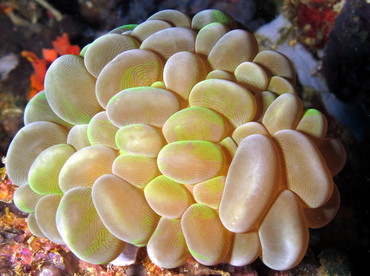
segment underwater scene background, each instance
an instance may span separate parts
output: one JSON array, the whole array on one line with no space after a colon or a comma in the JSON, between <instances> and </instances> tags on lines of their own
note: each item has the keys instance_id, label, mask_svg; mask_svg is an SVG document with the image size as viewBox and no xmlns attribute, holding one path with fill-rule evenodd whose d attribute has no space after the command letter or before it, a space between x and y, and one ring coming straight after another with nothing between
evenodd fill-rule
<instances>
[{"instance_id":1,"label":"underwater scene background","mask_svg":"<svg viewBox=\"0 0 370 276\"><path fill-rule=\"evenodd\" d=\"M0 0L0 154L3 159L0 174L0 275L67 275L360 275L370 259L370 236L368 223L370 218L370 166L368 159L370 152L370 2L363 0L270 0L266 1L252 0L132 0L75 0L71 1L33 0ZM147 255L146 248L129 248L125 259L118 264L96 265L80 260L65 246L55 244L44 238L35 237L29 232L26 219L28 214L18 209L13 203L13 194L17 188L6 175L6 155L11 140L22 127L25 106L39 91L43 90L46 71L56 58L67 54L78 55L85 45L116 27L127 24L140 24L153 14L164 9L176 9L192 17L200 11L207 9L217 9L225 12L255 35L261 50L276 50L286 55L293 62L297 75L297 83L293 86L305 109L314 108L319 110L326 116L328 123L327 137L339 139L346 149L347 160L345 166L334 178L340 194L340 206L335 218L322 229L310 229L308 249L302 261L294 268L282 272L269 268L259 259L245 266L233 266L226 263L210 266L201 265L193 258L188 258L186 264L174 269L164 269L154 264Z\"/></svg>"}]
</instances>

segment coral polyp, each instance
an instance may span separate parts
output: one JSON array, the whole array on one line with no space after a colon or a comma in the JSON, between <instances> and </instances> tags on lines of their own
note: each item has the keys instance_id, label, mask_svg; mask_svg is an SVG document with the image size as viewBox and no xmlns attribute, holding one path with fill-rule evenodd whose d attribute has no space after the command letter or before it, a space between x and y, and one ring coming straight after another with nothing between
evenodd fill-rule
<instances>
[{"instance_id":1,"label":"coral polyp","mask_svg":"<svg viewBox=\"0 0 370 276\"><path fill-rule=\"evenodd\" d=\"M333 219L339 206L340 196L332 177L343 168L346 157L345 150L339 141L326 137L327 122L323 113L314 109L304 110L302 101L295 93L296 75L292 64L284 54L269 50L260 51L254 35L241 27L228 15L218 10L204 10L191 18L175 9L157 12L142 24L122 26L99 38L85 47L79 56L63 55L50 66L45 78L45 90L36 95L28 104L24 117L25 126L18 132L11 144L7 156L7 169L10 179L19 186L13 199L18 208L30 213L29 228L34 234L68 246L80 259L97 264L109 263L119 255L128 243L140 247L147 246L148 255L155 264L165 268L181 267L190 256L205 265L213 265L224 262L239 266L251 263L258 257L268 266L277 270L290 269L300 262L308 248L309 228L323 227Z\"/></svg>"}]
</instances>

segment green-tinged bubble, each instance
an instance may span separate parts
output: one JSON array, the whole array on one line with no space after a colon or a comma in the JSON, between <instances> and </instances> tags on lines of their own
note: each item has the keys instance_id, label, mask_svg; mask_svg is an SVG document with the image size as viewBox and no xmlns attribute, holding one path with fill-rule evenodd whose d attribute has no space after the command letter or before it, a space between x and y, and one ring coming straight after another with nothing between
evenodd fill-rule
<instances>
[{"instance_id":1,"label":"green-tinged bubble","mask_svg":"<svg viewBox=\"0 0 370 276\"><path fill-rule=\"evenodd\" d=\"M33 162L41 152L51 146L58 144L65 144L67 136L65 130L60 126L54 123L43 121L37 121L27 125L20 130L13 139L9 147L7 154L7 159L6 163L7 167L7 173L9 177L15 185L19 186L28 184L28 174Z\"/></svg>"},{"instance_id":2,"label":"green-tinged bubble","mask_svg":"<svg viewBox=\"0 0 370 276\"><path fill-rule=\"evenodd\" d=\"M139 246L145 246L153 232L159 219L158 215L152 211L145 199L143 191L130 184L124 180L114 175L104 175L95 181L92 191L92 196L95 208L104 224L110 232L118 238L126 242Z\"/></svg>"},{"instance_id":3,"label":"green-tinged bubble","mask_svg":"<svg viewBox=\"0 0 370 276\"><path fill-rule=\"evenodd\" d=\"M24 121L25 125L38 121L48 121L53 122L62 126L66 128L70 129L73 125L63 120L55 114L55 113L51 108L46 98L45 91L41 91L35 95L28 103L25 109L24 114Z\"/></svg>"},{"instance_id":4,"label":"green-tinged bubble","mask_svg":"<svg viewBox=\"0 0 370 276\"><path fill-rule=\"evenodd\" d=\"M180 219L170 219L162 217L159 222L157 227L150 239L147 246L147 251L149 256L151 260L162 267L167 268L174 268L182 265L186 263L187 258L190 257L190 254L186 244L184 236L182 232Z\"/></svg>"},{"instance_id":5,"label":"green-tinged bubble","mask_svg":"<svg viewBox=\"0 0 370 276\"><path fill-rule=\"evenodd\" d=\"M190 252L195 259L205 265L213 265L219 263L226 255L229 249L231 241L231 233L225 229L220 220L216 211L204 205L197 203L188 208L181 220L182 229Z\"/></svg>"},{"instance_id":6,"label":"green-tinged bubble","mask_svg":"<svg viewBox=\"0 0 370 276\"><path fill-rule=\"evenodd\" d=\"M160 174L160 173L157 167L157 163L155 158L143 155L133 154L122 154L114 160L112 166L112 170L113 174L117 175L131 184L139 188L143 188L153 179Z\"/></svg>"},{"instance_id":7,"label":"green-tinged bubble","mask_svg":"<svg viewBox=\"0 0 370 276\"><path fill-rule=\"evenodd\" d=\"M314 138L321 139L325 137L327 130L327 121L325 115L321 112L315 109L309 109L307 110L306 110L297 126L296 130L300 131Z\"/></svg>"},{"instance_id":8,"label":"green-tinged bubble","mask_svg":"<svg viewBox=\"0 0 370 276\"><path fill-rule=\"evenodd\" d=\"M77 151L71 146L66 144L59 144L48 148L42 152L38 156L33 163L30 169L28 176L28 181L31 188L36 192L40 194L61 194L62 192L59 186L59 174L63 166L69 157Z\"/></svg>"},{"instance_id":9,"label":"green-tinged bubble","mask_svg":"<svg viewBox=\"0 0 370 276\"><path fill-rule=\"evenodd\" d=\"M200 106L214 110L228 119L234 127L236 127L252 120L256 112L256 104L253 95L246 89L233 82L219 79L209 79L198 83L192 90L189 97L189 102L190 106Z\"/></svg>"},{"instance_id":10,"label":"green-tinged bubble","mask_svg":"<svg viewBox=\"0 0 370 276\"><path fill-rule=\"evenodd\" d=\"M90 145L102 145L116 150L118 149L115 143L115 136L118 128L110 122L107 116L106 111L101 112L96 114L90 121L88 125L87 131L87 135Z\"/></svg>"},{"instance_id":11,"label":"green-tinged bubble","mask_svg":"<svg viewBox=\"0 0 370 276\"><path fill-rule=\"evenodd\" d=\"M189 207L193 200L192 200L191 196L187 190L183 185L172 180L162 175L152 180L144 189L145 197L150 206L155 212L161 216L174 219L181 217L185 210Z\"/></svg>"},{"instance_id":12,"label":"green-tinged bubble","mask_svg":"<svg viewBox=\"0 0 370 276\"><path fill-rule=\"evenodd\" d=\"M60 202L63 195L51 194L43 197L39 200L36 206L35 211L35 215L37 224L44 235L50 240L55 243L60 244L65 244L57 228L56 221L56 212Z\"/></svg>"},{"instance_id":13,"label":"green-tinged bubble","mask_svg":"<svg viewBox=\"0 0 370 276\"><path fill-rule=\"evenodd\" d=\"M165 143L164 139L160 132L155 128L149 125L143 124L129 124L131 125L124 126L118 130L115 136L115 143L122 154L124 152L143 155L153 157L157 156L159 152Z\"/></svg>"},{"instance_id":14,"label":"green-tinged bubble","mask_svg":"<svg viewBox=\"0 0 370 276\"><path fill-rule=\"evenodd\" d=\"M83 58L75 55L63 55L52 63L47 72L45 78L45 91L48 102L55 113L64 120L73 125L88 123L92 116L102 110L95 96L95 85L96 79L89 73L85 67Z\"/></svg>"},{"instance_id":15,"label":"green-tinged bubble","mask_svg":"<svg viewBox=\"0 0 370 276\"><path fill-rule=\"evenodd\" d=\"M14 203L17 208L25 212L29 213L33 213L35 209L37 202L44 196L33 191L29 185L21 185L15 192L13 198Z\"/></svg>"},{"instance_id":16,"label":"green-tinged bubble","mask_svg":"<svg viewBox=\"0 0 370 276\"><path fill-rule=\"evenodd\" d=\"M179 102L174 94L166 90L153 87L137 87L123 90L111 98L107 106L107 115L111 122L118 127L122 127L131 124L138 124L138 123L151 125L155 127L162 127L163 125L170 116L180 109L180 105Z\"/></svg>"},{"instance_id":17,"label":"green-tinged bubble","mask_svg":"<svg viewBox=\"0 0 370 276\"><path fill-rule=\"evenodd\" d=\"M193 106L179 111L172 115L166 122L162 129L164 135L168 143L183 140L204 140L213 142L217 142L221 140L226 136L227 124L221 115L207 108L197 106Z\"/></svg>"},{"instance_id":18,"label":"green-tinged bubble","mask_svg":"<svg viewBox=\"0 0 370 276\"><path fill-rule=\"evenodd\" d=\"M64 241L68 247L76 256L85 261L97 264L104 264L116 258L122 251L125 244L114 236L105 228L94 207L91 197L91 189L78 187L70 190L64 195L61 201L56 214L56 221L59 232Z\"/></svg>"},{"instance_id":19,"label":"green-tinged bubble","mask_svg":"<svg viewBox=\"0 0 370 276\"><path fill-rule=\"evenodd\" d=\"M65 192L72 188L77 187L91 187L96 179L102 175L107 174L112 172L112 166L113 162L117 155L115 151L110 148L101 145L92 146L86 147L74 153L66 162L62 168L59 175L59 185L62 191Z\"/></svg>"},{"instance_id":20,"label":"green-tinged bubble","mask_svg":"<svg viewBox=\"0 0 370 276\"><path fill-rule=\"evenodd\" d=\"M190 140L186 141L179 141L168 144L160 151L157 161L159 170L168 178L180 183L187 184L193 184L204 181L218 175L224 167L225 163L225 157L220 147L213 143L208 141Z\"/></svg>"}]
</instances>

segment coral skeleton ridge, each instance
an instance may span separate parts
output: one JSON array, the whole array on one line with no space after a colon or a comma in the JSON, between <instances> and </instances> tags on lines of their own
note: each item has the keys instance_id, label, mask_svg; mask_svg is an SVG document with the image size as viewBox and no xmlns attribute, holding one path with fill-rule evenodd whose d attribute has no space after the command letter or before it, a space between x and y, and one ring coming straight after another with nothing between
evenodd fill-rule
<instances>
[{"instance_id":1,"label":"coral skeleton ridge","mask_svg":"<svg viewBox=\"0 0 370 276\"><path fill-rule=\"evenodd\" d=\"M45 90L37 94L27 105L24 116L25 126L17 133L8 150L7 169L10 179L19 186L13 198L18 208L29 213L28 225L33 234L67 246L78 257L91 263L100 264L111 262L130 244L140 247L146 246L149 257L156 264L165 268L174 268L183 265L190 256L206 266L224 262L239 266L249 264L259 257L268 267L278 270L290 269L300 262L308 248L309 228L321 228L333 219L339 206L340 196L332 177L343 168L347 154L339 141L326 137L327 121L323 113L314 109L304 110L302 102L295 92L295 71L289 59L281 53L269 50L259 51L257 42L253 34L241 28L229 15L217 10L200 11L192 19L177 10L162 10L139 25L124 25L98 38L82 50L80 55L63 55L52 63L45 76Z\"/></svg>"}]
</instances>

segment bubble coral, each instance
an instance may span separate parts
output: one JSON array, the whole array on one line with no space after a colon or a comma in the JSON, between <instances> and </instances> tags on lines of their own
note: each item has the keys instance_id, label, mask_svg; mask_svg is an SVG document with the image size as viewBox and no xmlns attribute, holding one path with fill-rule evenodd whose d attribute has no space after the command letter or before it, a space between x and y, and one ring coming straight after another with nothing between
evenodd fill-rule
<instances>
[{"instance_id":1,"label":"bubble coral","mask_svg":"<svg viewBox=\"0 0 370 276\"><path fill-rule=\"evenodd\" d=\"M323 113L314 109L304 110L302 102L295 92L295 71L289 59L278 51L260 50L253 34L243 29L228 15L218 10L205 10L190 18L179 11L165 10L155 14L142 24L121 26L85 47L79 56L69 55L60 56L50 67L45 77L45 90L34 97L27 106L24 117L25 126L19 131L9 147L7 165L9 177L19 187L13 198L17 206L30 214L29 225L34 234L68 246L81 259L95 264L107 263L116 258L128 243L138 246L147 246L148 255L155 264L167 268L181 266L191 255L204 266L227 262L239 266L251 263L258 257L268 266L277 270L286 270L298 264L308 248L309 228L320 228L333 220L339 205L339 191L331 178L344 167L346 156L343 146L339 141L326 137L327 122Z\"/></svg>"}]
</instances>

